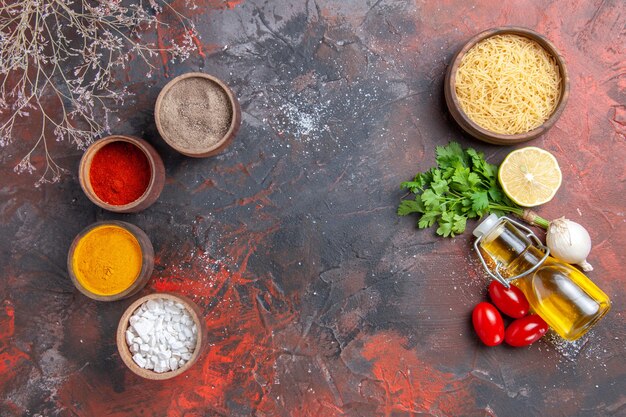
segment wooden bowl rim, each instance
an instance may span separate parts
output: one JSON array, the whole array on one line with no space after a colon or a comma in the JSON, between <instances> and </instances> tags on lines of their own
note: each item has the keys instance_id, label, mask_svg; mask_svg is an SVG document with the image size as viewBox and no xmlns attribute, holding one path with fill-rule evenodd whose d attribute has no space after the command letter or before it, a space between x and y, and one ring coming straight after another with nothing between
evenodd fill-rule
<instances>
[{"instance_id":1,"label":"wooden bowl rim","mask_svg":"<svg viewBox=\"0 0 626 417\"><path fill-rule=\"evenodd\" d=\"M190 72L178 76L171 80L163 87L158 96L155 105L154 117L156 126L159 133L165 142L178 152L188 156L197 157L211 156L210 153L217 150L223 145L228 142L235 133L238 128L238 118L236 114L239 110L238 100L228 85L216 77L202 72ZM163 101L168 92L181 81L190 78L202 78L210 81L219 86L225 92L229 99L231 106L231 119L229 129L219 141L208 148L195 152L179 147L175 141L167 137L162 127L160 111Z\"/></svg>"},{"instance_id":2,"label":"wooden bowl rim","mask_svg":"<svg viewBox=\"0 0 626 417\"><path fill-rule=\"evenodd\" d=\"M79 166L79 180L81 187L88 198L95 204L104 209L114 212L126 212L138 206L147 199L156 182L157 172L155 159L160 157L152 145L140 138L134 136L124 135L110 135L96 141L89 146L81 158ZM151 172L151 176L150 181L143 194L137 199L132 202L125 205L113 205L105 202L99 198L92 188L89 175L89 171L93 157L98 152L105 146L111 143L119 141L131 143L140 149L144 154L148 160ZM154 151L154 156L150 151Z\"/></svg>"},{"instance_id":3,"label":"wooden bowl rim","mask_svg":"<svg viewBox=\"0 0 626 417\"><path fill-rule=\"evenodd\" d=\"M185 296L168 292L161 292L159 293L154 293L141 297L132 303L124 312L119 321L116 336L116 342L121 359L132 372L141 377L152 380L166 380L177 376L183 373L193 366L200 356L205 337L204 324L199 307L192 300ZM174 300L183 304L189 313L197 328L197 339L195 348L190 359L181 367L173 371L159 373L139 367L134 361L128 345L127 345L125 333L129 326L129 319L138 307L149 300L161 298Z\"/></svg>"},{"instance_id":4,"label":"wooden bowl rim","mask_svg":"<svg viewBox=\"0 0 626 417\"><path fill-rule=\"evenodd\" d=\"M496 142L503 144L515 144L536 138L551 128L561 116L569 97L569 77L564 59L554 44L545 36L531 29L518 26L501 26L482 31L468 40L455 55L449 69L449 76L447 82L451 99L455 108L464 122L484 136L492 138ZM548 119L538 127L528 132L510 135L502 134L490 131L478 125L465 114L460 105L455 89L456 75L463 56L474 46L481 41L490 37L504 34L515 34L526 37L538 43L555 58L561 74L561 94L558 104ZM472 132L467 131L474 136Z\"/></svg>"},{"instance_id":5,"label":"wooden bowl rim","mask_svg":"<svg viewBox=\"0 0 626 417\"><path fill-rule=\"evenodd\" d=\"M145 232L137 226L123 221L111 220L109 221L100 221L92 223L79 232L74 239L68 252L67 263L68 273L73 284L84 295L94 300L107 302L120 300L129 297L136 293L144 287L151 276L154 262L154 250L151 241ZM116 226L122 228L132 234L140 246L142 257L142 266L138 275L131 285L125 290L117 294L106 296L94 293L84 287L76 277L73 267L73 259L76 248L80 240L88 234L91 230L103 226Z\"/></svg>"}]
</instances>

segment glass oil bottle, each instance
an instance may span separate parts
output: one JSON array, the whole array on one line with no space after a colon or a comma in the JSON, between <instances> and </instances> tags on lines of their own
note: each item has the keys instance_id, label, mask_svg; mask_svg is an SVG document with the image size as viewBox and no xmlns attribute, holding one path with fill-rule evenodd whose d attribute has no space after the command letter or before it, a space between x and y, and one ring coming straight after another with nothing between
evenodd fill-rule
<instances>
[{"instance_id":1,"label":"glass oil bottle","mask_svg":"<svg viewBox=\"0 0 626 417\"><path fill-rule=\"evenodd\" d=\"M566 340L576 340L584 334L609 311L611 304L608 296L585 275L577 269L550 256L549 251L533 233L532 231L520 223L505 217L499 218L492 213L473 232L477 239L474 246L484 266L489 274L507 287L511 284L516 285L526 296L532 309L545 320L550 327ZM493 259L496 266L493 272L486 263L481 250Z\"/></svg>"}]
</instances>

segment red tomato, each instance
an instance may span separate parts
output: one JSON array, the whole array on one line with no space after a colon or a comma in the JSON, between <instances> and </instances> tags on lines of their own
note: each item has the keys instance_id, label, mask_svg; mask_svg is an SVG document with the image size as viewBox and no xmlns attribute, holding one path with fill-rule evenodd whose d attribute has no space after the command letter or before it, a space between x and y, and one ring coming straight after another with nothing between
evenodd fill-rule
<instances>
[{"instance_id":1,"label":"red tomato","mask_svg":"<svg viewBox=\"0 0 626 417\"><path fill-rule=\"evenodd\" d=\"M496 308L491 304L487 302L480 302L474 309L472 315L472 320L474 328L478 336L483 343L488 346L495 346L501 344L504 339L504 326L502 317Z\"/></svg>"},{"instance_id":2,"label":"red tomato","mask_svg":"<svg viewBox=\"0 0 626 417\"><path fill-rule=\"evenodd\" d=\"M505 334L505 339L506 343L512 346L518 347L530 345L541 338L547 331L549 327L545 321L539 316L535 314L530 315L514 321L507 327Z\"/></svg>"},{"instance_id":3,"label":"red tomato","mask_svg":"<svg viewBox=\"0 0 626 417\"><path fill-rule=\"evenodd\" d=\"M525 296L520 289L512 285L508 289L502 284L493 280L489 286L489 294L492 301L501 312L510 317L519 319L527 315L529 311L529 304Z\"/></svg>"}]
</instances>

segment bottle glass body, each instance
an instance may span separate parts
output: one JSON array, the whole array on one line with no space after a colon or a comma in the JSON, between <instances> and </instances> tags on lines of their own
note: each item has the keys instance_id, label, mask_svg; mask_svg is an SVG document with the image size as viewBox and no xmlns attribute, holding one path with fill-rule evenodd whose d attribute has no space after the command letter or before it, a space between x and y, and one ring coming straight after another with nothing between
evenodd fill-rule
<instances>
[{"instance_id":1,"label":"bottle glass body","mask_svg":"<svg viewBox=\"0 0 626 417\"><path fill-rule=\"evenodd\" d=\"M549 256L535 271L512 282L525 294L534 312L541 316L560 336L567 340L576 340L586 333L589 329L609 311L611 305L608 296L585 275L574 267ZM499 264L504 276L512 277L520 274L540 263L544 253L532 243L528 237L512 224L505 220L502 220L485 235L479 245L495 261Z\"/></svg>"}]
</instances>

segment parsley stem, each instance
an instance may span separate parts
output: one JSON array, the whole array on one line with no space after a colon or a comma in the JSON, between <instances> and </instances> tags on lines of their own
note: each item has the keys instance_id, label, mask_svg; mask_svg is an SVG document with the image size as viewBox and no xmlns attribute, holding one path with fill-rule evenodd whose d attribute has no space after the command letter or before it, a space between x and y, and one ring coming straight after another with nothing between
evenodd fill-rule
<instances>
[{"instance_id":1,"label":"parsley stem","mask_svg":"<svg viewBox=\"0 0 626 417\"><path fill-rule=\"evenodd\" d=\"M536 225L545 229L548 229L550 222L547 220L541 217L531 210L521 208L495 204L489 204L489 208L492 209L499 210L512 213L516 215L529 223Z\"/></svg>"}]
</instances>

